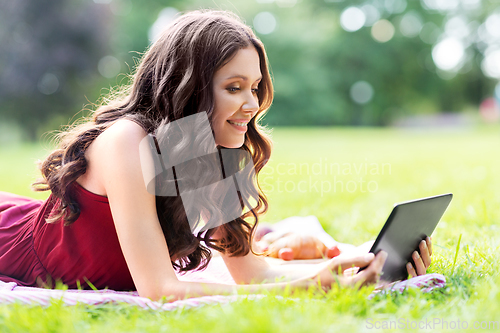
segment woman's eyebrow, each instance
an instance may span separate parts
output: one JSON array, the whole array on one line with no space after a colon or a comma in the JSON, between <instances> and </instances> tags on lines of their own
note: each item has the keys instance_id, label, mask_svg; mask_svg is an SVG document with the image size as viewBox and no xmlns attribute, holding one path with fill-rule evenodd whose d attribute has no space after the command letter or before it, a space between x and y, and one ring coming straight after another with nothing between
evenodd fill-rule
<instances>
[{"instance_id":1,"label":"woman's eyebrow","mask_svg":"<svg viewBox=\"0 0 500 333\"><path fill-rule=\"evenodd\" d=\"M234 75L227 78L225 79L227 80L236 78L240 78L244 80L245 81L249 80L247 79L249 78L243 75L241 75L237 74L239 75ZM261 76L255 81L258 81L262 79L262 76Z\"/></svg>"}]
</instances>

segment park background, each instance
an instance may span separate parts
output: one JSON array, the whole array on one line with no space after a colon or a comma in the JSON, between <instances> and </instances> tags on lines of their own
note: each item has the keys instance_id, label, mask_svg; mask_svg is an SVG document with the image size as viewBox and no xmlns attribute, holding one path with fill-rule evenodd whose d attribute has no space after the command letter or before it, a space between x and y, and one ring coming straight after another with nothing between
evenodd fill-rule
<instances>
[{"instance_id":1,"label":"park background","mask_svg":"<svg viewBox=\"0 0 500 333\"><path fill-rule=\"evenodd\" d=\"M4 1L0 2L0 103L1 142L17 139L39 140L42 134L69 122L80 111L96 101L111 87L128 83L129 76L141 55L162 30L179 12L202 8L213 8L233 11L251 26L266 46L275 85L275 98L272 109L262 123L272 126L386 126L416 123L452 122L461 124L469 122L475 117L492 122L499 120L500 86L500 13L498 0L381 0L353 1L331 0L251 0L217 1L185 0L181 1L135 0L30 0ZM428 116L446 114L441 119Z\"/></svg>"},{"instance_id":2,"label":"park background","mask_svg":"<svg viewBox=\"0 0 500 333\"><path fill-rule=\"evenodd\" d=\"M433 236L436 251L430 271L446 275L448 288L431 294L409 293L403 297L393 296L366 299L367 291L334 290L328 294L306 294L300 303L273 300L179 312L170 317L123 307L72 308L55 305L47 311L24 307L0 307L0 323L5 331L57 331L118 330L157 331L159 326L170 331L216 331L367 331L367 320L443 318L486 322L498 319L500 299L499 277L500 171L500 0L370 0L362 1L316 0L155 1L147 0L0 0L0 190L44 199L49 193L33 193L29 185L39 176L35 163L53 149L53 135L64 126L90 114L114 87L127 84L136 63L164 26L181 12L201 8L232 10L249 24L266 45L275 89L275 101L262 123L272 130L274 154L259 178L271 207L263 221L272 223L292 215L316 215L326 231L339 240L358 245L377 236L394 203L449 192L455 197ZM221 323L221 312L227 318Z\"/></svg>"}]
</instances>

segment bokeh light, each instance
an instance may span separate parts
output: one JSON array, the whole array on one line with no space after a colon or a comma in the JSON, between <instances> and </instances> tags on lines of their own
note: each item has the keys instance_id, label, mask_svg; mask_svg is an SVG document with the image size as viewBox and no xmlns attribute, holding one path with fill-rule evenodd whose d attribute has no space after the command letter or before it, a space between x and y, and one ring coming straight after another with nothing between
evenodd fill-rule
<instances>
[{"instance_id":1,"label":"bokeh light","mask_svg":"<svg viewBox=\"0 0 500 333\"><path fill-rule=\"evenodd\" d=\"M378 21L372 26L371 32L372 38L378 42L379 42L383 43L388 41L391 40L394 35L395 31L395 29L391 22L387 20L383 19Z\"/></svg>"},{"instance_id":2,"label":"bokeh light","mask_svg":"<svg viewBox=\"0 0 500 333\"><path fill-rule=\"evenodd\" d=\"M486 31L493 37L497 39L500 38L500 13L494 13L489 16L486 20L484 24L485 24Z\"/></svg>"},{"instance_id":3,"label":"bokeh light","mask_svg":"<svg viewBox=\"0 0 500 333\"><path fill-rule=\"evenodd\" d=\"M497 122L500 118L500 111L498 103L496 102L494 98L487 98L480 104L479 109L480 114L482 119L487 122L492 123Z\"/></svg>"},{"instance_id":4,"label":"bokeh light","mask_svg":"<svg viewBox=\"0 0 500 333\"><path fill-rule=\"evenodd\" d=\"M471 11L480 9L482 5L481 0L462 0L462 7L466 10Z\"/></svg>"},{"instance_id":5,"label":"bokeh light","mask_svg":"<svg viewBox=\"0 0 500 333\"><path fill-rule=\"evenodd\" d=\"M404 12L407 6L407 1L405 0L385 0L384 3L385 8L388 13L394 14L398 14Z\"/></svg>"},{"instance_id":6,"label":"bokeh light","mask_svg":"<svg viewBox=\"0 0 500 333\"><path fill-rule=\"evenodd\" d=\"M484 74L489 77L494 78L500 79L500 48L496 47L489 47L486 51L483 60L481 64L481 68Z\"/></svg>"},{"instance_id":7,"label":"bokeh light","mask_svg":"<svg viewBox=\"0 0 500 333\"><path fill-rule=\"evenodd\" d=\"M447 37L434 46L432 53L432 57L437 67L442 70L447 71L455 71L459 70L463 63L465 55L465 51L463 43L455 37Z\"/></svg>"},{"instance_id":8,"label":"bokeh light","mask_svg":"<svg viewBox=\"0 0 500 333\"><path fill-rule=\"evenodd\" d=\"M58 89L60 84L59 85L59 80L55 74L51 73L45 73L40 79L37 85L38 90L43 94L47 95L51 95L55 93Z\"/></svg>"},{"instance_id":9,"label":"bokeh light","mask_svg":"<svg viewBox=\"0 0 500 333\"><path fill-rule=\"evenodd\" d=\"M277 23L276 19L272 13L268 12L260 12L254 17L253 22L254 27L257 32L261 34L269 34L276 30L277 24Z\"/></svg>"},{"instance_id":10,"label":"bokeh light","mask_svg":"<svg viewBox=\"0 0 500 333\"><path fill-rule=\"evenodd\" d=\"M365 21L364 26L370 27L381 18L381 14L378 9L374 6L370 4L365 4L360 8L363 12L365 15Z\"/></svg>"},{"instance_id":11,"label":"bokeh light","mask_svg":"<svg viewBox=\"0 0 500 333\"><path fill-rule=\"evenodd\" d=\"M170 7L166 7L160 11L156 20L150 28L148 32L148 37L151 42L155 42L159 38L161 34L168 25L168 24L174 20L176 16L179 12L176 8Z\"/></svg>"},{"instance_id":12,"label":"bokeh light","mask_svg":"<svg viewBox=\"0 0 500 333\"><path fill-rule=\"evenodd\" d=\"M350 91L350 96L355 103L360 104L365 104L372 100L374 94L374 90L373 88L368 82L364 81L358 81L351 86Z\"/></svg>"},{"instance_id":13,"label":"bokeh light","mask_svg":"<svg viewBox=\"0 0 500 333\"><path fill-rule=\"evenodd\" d=\"M406 37L412 38L418 36L421 30L422 30L423 24L421 16L417 12L411 11L403 16L400 22L399 27L402 34Z\"/></svg>"},{"instance_id":14,"label":"bokeh light","mask_svg":"<svg viewBox=\"0 0 500 333\"><path fill-rule=\"evenodd\" d=\"M366 19L365 13L360 9L356 7L349 7L343 11L340 18L340 23L343 29L349 32L353 32L359 30L364 26Z\"/></svg>"},{"instance_id":15,"label":"bokeh light","mask_svg":"<svg viewBox=\"0 0 500 333\"><path fill-rule=\"evenodd\" d=\"M459 15L461 16L456 16L449 19L444 26L444 30L447 36L454 37L464 40L469 36L471 32L468 25L468 21L466 17Z\"/></svg>"},{"instance_id":16,"label":"bokeh light","mask_svg":"<svg viewBox=\"0 0 500 333\"><path fill-rule=\"evenodd\" d=\"M422 6L427 9L442 12L450 12L455 10L459 8L460 0L421 0Z\"/></svg>"},{"instance_id":17,"label":"bokeh light","mask_svg":"<svg viewBox=\"0 0 500 333\"><path fill-rule=\"evenodd\" d=\"M106 56L105 56L99 60L98 65L98 70L100 74L104 77L109 78L113 78L120 73L121 67L120 62L116 57L110 55Z\"/></svg>"},{"instance_id":18,"label":"bokeh light","mask_svg":"<svg viewBox=\"0 0 500 333\"><path fill-rule=\"evenodd\" d=\"M441 34L441 30L437 25L432 22L426 22L422 27L419 36L424 43L431 44L431 45L436 43L438 39Z\"/></svg>"}]
</instances>

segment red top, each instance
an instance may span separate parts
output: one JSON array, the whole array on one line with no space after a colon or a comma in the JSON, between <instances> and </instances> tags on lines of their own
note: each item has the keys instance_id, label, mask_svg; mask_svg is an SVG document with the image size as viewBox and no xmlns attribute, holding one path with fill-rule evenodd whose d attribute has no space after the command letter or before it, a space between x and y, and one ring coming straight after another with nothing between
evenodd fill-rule
<instances>
[{"instance_id":1,"label":"red top","mask_svg":"<svg viewBox=\"0 0 500 333\"><path fill-rule=\"evenodd\" d=\"M80 216L71 226L64 226L62 222L46 223L45 219L61 203L51 195L46 201L29 199L5 193L0 193L0 280L16 282L23 285L33 286L40 285L40 281L60 281L72 288L77 288L79 281L82 288L90 288L85 281L89 280L97 289L109 288L115 290L136 290L121 250L107 198L90 192L75 182L69 189L73 190L80 207Z\"/></svg>"}]
</instances>

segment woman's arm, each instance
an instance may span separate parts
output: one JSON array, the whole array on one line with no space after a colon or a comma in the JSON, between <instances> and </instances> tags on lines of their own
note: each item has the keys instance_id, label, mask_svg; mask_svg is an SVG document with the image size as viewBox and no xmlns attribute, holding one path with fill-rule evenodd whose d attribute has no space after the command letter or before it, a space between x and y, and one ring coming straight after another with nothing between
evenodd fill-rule
<instances>
[{"instance_id":1,"label":"woman's arm","mask_svg":"<svg viewBox=\"0 0 500 333\"><path fill-rule=\"evenodd\" d=\"M286 265L271 265L265 260L263 256L257 256L249 252L246 256L240 257L230 257L227 255L221 254L234 280L238 283L249 283L272 282L276 279L290 281L297 279L301 279L316 274L336 261L331 260L318 264L290 263ZM374 241L369 241L358 247L352 246L352 248L343 252L335 257L343 263L342 271L347 268L367 266L371 262L373 258L368 252ZM416 250L412 256L415 263L415 267L410 263L406 264L409 277L414 277L418 275L424 275L431 263L432 245L431 239L428 237L419 244L419 250L420 256ZM280 238L273 240L275 245L274 252L277 253L280 247L285 245L280 243ZM221 236L216 233L215 237ZM357 269L352 272L357 273Z\"/></svg>"},{"instance_id":2,"label":"woman's arm","mask_svg":"<svg viewBox=\"0 0 500 333\"><path fill-rule=\"evenodd\" d=\"M268 283L277 281L298 281L315 279L315 277L326 274L331 271L334 273L353 267L362 267L369 266L367 269L353 276L351 280L360 281L371 281L373 273L379 274L385 261L386 253L377 255L377 260L374 260L374 255L370 254L340 255L332 259L316 264L301 264L273 265L268 263L264 257L255 255L250 251L246 256L238 257L231 257L225 253L221 255L229 271L235 282L239 284L260 283ZM350 285L352 281L348 279L341 281L343 284ZM380 261L383 256L382 266L380 266ZM361 274L367 270L368 274ZM328 281L323 279L324 282Z\"/></svg>"},{"instance_id":3,"label":"woman's arm","mask_svg":"<svg viewBox=\"0 0 500 333\"><path fill-rule=\"evenodd\" d=\"M181 299L190 296L229 294L239 291L250 292L285 288L288 284L283 282L260 285L235 286L219 284L184 282L178 280L172 265L167 245L156 212L155 197L147 191L144 183L140 161L139 144L146 134L139 125L127 120L120 120L105 131L95 140L88 152L89 167L96 182L102 186L108 198L116 230L122 251L139 294L157 301L163 297ZM229 269L236 281L250 283L249 276L255 277L254 282L273 281L275 277L285 276L293 287L306 287L315 283L315 277L320 277L323 285L327 288L336 281L331 272L336 272L340 265L347 267L354 265L362 266L364 262L351 261L347 264L337 261L315 266L315 270L309 266L307 272L298 268L273 268L267 264L263 258L250 255L239 259L224 258ZM363 272L362 281L372 282L381 268L380 262L376 265L374 260L368 269Z\"/></svg>"},{"instance_id":4,"label":"woman's arm","mask_svg":"<svg viewBox=\"0 0 500 333\"><path fill-rule=\"evenodd\" d=\"M127 120L119 120L95 139L91 146L88 158L90 167L94 176L105 191L107 195L117 234L123 254L136 287L140 295L154 299L158 299L174 291L169 289L176 285L178 281L172 266L168 249L156 212L155 196L147 192L143 179L139 151L139 144L146 134L138 124Z\"/></svg>"},{"instance_id":5,"label":"woman's arm","mask_svg":"<svg viewBox=\"0 0 500 333\"><path fill-rule=\"evenodd\" d=\"M344 286L359 286L378 282L387 254L382 251L376 257L372 254L356 257L345 257L339 256L328 261L318 264L279 265L275 266L267 265L267 269L263 269L262 258L252 254L242 257L233 257L223 256L226 263L232 265L230 271L235 281L240 275L236 273L240 267L245 271L256 269L260 278L265 277L263 281L273 278L285 278L285 282L264 283L266 284L227 285L210 283L178 282L176 288L177 292L172 293L178 298L189 296L198 296L234 293L240 291L247 293L258 293L264 290L282 290L289 286L293 288L306 288L321 285L323 289L329 289L332 284L339 283ZM368 265L367 269L349 276L337 275L338 272L342 273L347 269L354 266L361 267ZM246 283L258 282L253 280Z\"/></svg>"},{"instance_id":6,"label":"woman's arm","mask_svg":"<svg viewBox=\"0 0 500 333\"><path fill-rule=\"evenodd\" d=\"M286 284L281 283L262 286L236 286L217 284L209 284L178 281L172 265L166 241L157 217L155 201L155 196L148 192L144 183L140 161L139 144L146 134L140 126L128 120L119 120L105 131L93 142L86 155L88 162L88 173L93 179L89 180L98 188L103 189L108 198L117 234L123 254L136 287L140 295L155 300L165 297L176 299L181 299L188 296L203 295L230 294L239 290L253 292L264 289L283 289ZM302 281L294 284L298 286L309 282Z\"/></svg>"}]
</instances>

